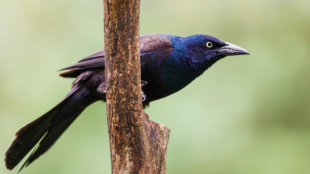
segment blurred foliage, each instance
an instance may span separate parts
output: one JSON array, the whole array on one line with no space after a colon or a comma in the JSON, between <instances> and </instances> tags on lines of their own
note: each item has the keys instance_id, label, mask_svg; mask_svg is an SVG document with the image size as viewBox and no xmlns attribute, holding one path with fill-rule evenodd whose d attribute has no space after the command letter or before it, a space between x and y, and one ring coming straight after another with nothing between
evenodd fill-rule
<instances>
[{"instance_id":1,"label":"blurred foliage","mask_svg":"<svg viewBox=\"0 0 310 174\"><path fill-rule=\"evenodd\" d=\"M183 36L195 34L208 34L243 47L250 52L252 56L240 56L227 58L220 61L186 88L167 98L151 103L151 107L146 109L151 119L169 127L172 131L168 148L167 165L167 174L205 173L216 174L299 174L310 173L310 93L309 88L310 64L310 1L302 0L180 0L141 0L141 34L154 33L165 33ZM72 80L59 78L55 70L65 67L103 48L103 23L102 1L72 0L39 1L35 0L0 0L0 130L0 153L4 154L14 138L14 133L24 125L46 112L60 101L70 89ZM105 104L99 102L86 109L83 113L48 152L23 171L22 174L61 174L110 173L110 159ZM16 173L17 169L12 172L7 171L3 162L0 166L0 174Z\"/></svg>"}]
</instances>

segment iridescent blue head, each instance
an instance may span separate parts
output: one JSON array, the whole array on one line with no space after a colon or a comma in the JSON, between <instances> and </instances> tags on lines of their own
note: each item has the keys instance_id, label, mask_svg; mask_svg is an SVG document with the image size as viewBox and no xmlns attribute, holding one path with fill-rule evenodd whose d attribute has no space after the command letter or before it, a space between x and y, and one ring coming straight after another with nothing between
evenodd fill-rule
<instances>
[{"instance_id":1,"label":"iridescent blue head","mask_svg":"<svg viewBox=\"0 0 310 174\"><path fill-rule=\"evenodd\" d=\"M204 71L217 61L227 56L236 55L242 55L249 54L249 52L242 48L211 36L205 35L191 35L193 36L183 37L182 39L186 46L187 50L188 62L190 66L196 70L200 71Z\"/></svg>"}]
</instances>

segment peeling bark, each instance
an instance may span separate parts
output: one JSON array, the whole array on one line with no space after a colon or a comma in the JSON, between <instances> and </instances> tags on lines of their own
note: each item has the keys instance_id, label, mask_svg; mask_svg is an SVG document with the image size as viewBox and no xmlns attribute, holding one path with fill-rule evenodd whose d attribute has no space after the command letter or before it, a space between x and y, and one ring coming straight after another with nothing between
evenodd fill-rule
<instances>
[{"instance_id":1,"label":"peeling bark","mask_svg":"<svg viewBox=\"0 0 310 174\"><path fill-rule=\"evenodd\" d=\"M104 0L104 27L106 64L106 79L107 91L106 95L110 150L111 154L112 174L145 174L162 174L166 173L166 154L170 130L166 127L162 125L149 120L148 114L144 113L141 98L141 82L140 59L140 47L139 24L140 0Z\"/></svg>"}]
</instances>

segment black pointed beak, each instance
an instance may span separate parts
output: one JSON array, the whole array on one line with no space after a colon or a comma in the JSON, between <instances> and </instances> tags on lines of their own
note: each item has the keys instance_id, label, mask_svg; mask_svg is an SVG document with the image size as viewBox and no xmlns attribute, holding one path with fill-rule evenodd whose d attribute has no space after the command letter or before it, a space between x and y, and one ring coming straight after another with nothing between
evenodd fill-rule
<instances>
[{"instance_id":1,"label":"black pointed beak","mask_svg":"<svg viewBox=\"0 0 310 174\"><path fill-rule=\"evenodd\" d=\"M219 56L220 55L229 56L236 55L250 55L250 53L246 50L240 47L227 42L226 41L226 45L222 47L217 50L216 50Z\"/></svg>"}]
</instances>

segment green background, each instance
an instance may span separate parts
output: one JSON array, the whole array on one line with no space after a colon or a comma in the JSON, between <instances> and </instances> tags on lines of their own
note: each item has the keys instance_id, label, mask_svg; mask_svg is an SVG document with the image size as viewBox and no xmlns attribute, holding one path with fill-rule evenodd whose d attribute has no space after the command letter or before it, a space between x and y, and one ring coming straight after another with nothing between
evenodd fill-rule
<instances>
[{"instance_id":1,"label":"green background","mask_svg":"<svg viewBox=\"0 0 310 174\"><path fill-rule=\"evenodd\" d=\"M310 79L310 0L155 0L141 0L141 34L162 33L184 36L195 34L208 34L242 47L248 50L252 55L231 57L221 60L193 82L176 94L152 103L146 110L152 120L168 126L171 130L167 159L167 174L206 174L310 174ZM0 154L4 154L14 138L14 133L20 128L44 113L58 103L70 90L72 79L60 78L55 71L72 64L89 55L103 49L103 1L75 0L0 0ZM26 174L95 174L110 173L111 169L105 103L97 102L86 109L50 150L21 173ZM21 164L11 172L6 170L3 161L0 165L0 174L16 173Z\"/></svg>"}]
</instances>

